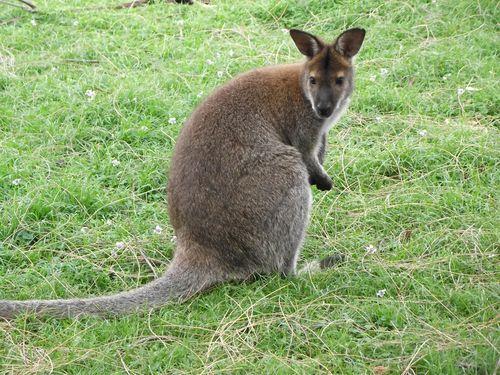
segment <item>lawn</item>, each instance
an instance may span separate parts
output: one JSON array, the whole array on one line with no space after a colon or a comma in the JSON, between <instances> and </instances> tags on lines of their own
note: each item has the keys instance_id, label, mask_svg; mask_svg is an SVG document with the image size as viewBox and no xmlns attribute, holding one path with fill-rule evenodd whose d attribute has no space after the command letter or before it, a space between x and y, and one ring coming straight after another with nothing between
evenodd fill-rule
<instances>
[{"instance_id":1,"label":"lawn","mask_svg":"<svg viewBox=\"0 0 500 375\"><path fill-rule=\"evenodd\" d=\"M210 5L155 4L125 11L111 8L121 0L34 0L40 12L33 14L0 3L0 298L11 299L80 297L116 292L146 283L165 270L175 246L166 206L169 163L181 125L198 103L215 88L240 72L266 65L298 61L301 57L285 29L301 28L331 39L350 26L366 27L367 37L357 60L357 84L350 110L330 132L326 168L335 183L332 192L314 191L313 211L301 262L340 252L347 260L336 268L310 276L293 278L267 277L245 284L225 284L182 305L171 305L149 314L112 319L42 320L26 317L0 322L0 373L107 374L116 373L251 374L495 374L499 367L499 208L500 174L498 26L499 10L496 1L437 0L433 1L212 0Z\"/></svg>"}]
</instances>

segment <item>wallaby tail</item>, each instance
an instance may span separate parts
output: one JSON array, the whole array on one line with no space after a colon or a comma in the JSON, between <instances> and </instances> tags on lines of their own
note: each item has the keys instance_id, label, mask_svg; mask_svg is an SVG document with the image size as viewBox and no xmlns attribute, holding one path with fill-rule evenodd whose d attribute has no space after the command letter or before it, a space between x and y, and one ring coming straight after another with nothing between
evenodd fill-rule
<instances>
[{"instance_id":1,"label":"wallaby tail","mask_svg":"<svg viewBox=\"0 0 500 375\"><path fill-rule=\"evenodd\" d=\"M46 316L63 318L84 315L109 316L122 315L136 311L159 307L172 301L185 299L209 287L215 283L206 272L196 269L188 264L173 263L163 276L139 288L112 295L85 299L47 300L34 300L20 301L0 300L0 318L10 319L21 314L29 313L39 316Z\"/></svg>"}]
</instances>

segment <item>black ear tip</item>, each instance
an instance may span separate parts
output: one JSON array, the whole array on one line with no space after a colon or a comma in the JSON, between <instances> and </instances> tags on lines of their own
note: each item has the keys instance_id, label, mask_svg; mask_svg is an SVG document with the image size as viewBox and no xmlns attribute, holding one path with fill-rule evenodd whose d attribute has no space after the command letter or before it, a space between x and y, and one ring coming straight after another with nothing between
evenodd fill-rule
<instances>
[{"instance_id":1,"label":"black ear tip","mask_svg":"<svg viewBox=\"0 0 500 375\"><path fill-rule=\"evenodd\" d=\"M340 37L346 36L353 37L361 41L363 41L365 37L366 31L365 29L361 28L351 28L342 33Z\"/></svg>"},{"instance_id":2,"label":"black ear tip","mask_svg":"<svg viewBox=\"0 0 500 375\"><path fill-rule=\"evenodd\" d=\"M366 30L362 28L352 28L345 31L347 34L347 32L352 33L359 33L364 35L366 32Z\"/></svg>"},{"instance_id":3,"label":"black ear tip","mask_svg":"<svg viewBox=\"0 0 500 375\"><path fill-rule=\"evenodd\" d=\"M351 29L351 31L356 32L360 34L364 37L366 33L366 30L362 28L353 28L355 29Z\"/></svg>"}]
</instances>

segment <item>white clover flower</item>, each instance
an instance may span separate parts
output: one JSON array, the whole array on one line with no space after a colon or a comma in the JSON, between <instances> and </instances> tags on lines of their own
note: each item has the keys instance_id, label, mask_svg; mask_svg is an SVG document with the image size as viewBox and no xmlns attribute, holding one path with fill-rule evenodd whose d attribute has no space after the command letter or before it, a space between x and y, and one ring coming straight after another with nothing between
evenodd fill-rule
<instances>
[{"instance_id":1,"label":"white clover flower","mask_svg":"<svg viewBox=\"0 0 500 375\"><path fill-rule=\"evenodd\" d=\"M218 77L221 78L223 77L224 73L223 71L218 71L217 74Z\"/></svg>"},{"instance_id":2,"label":"white clover flower","mask_svg":"<svg viewBox=\"0 0 500 375\"><path fill-rule=\"evenodd\" d=\"M197 95L198 98L201 98L203 96L203 92L201 90Z\"/></svg>"},{"instance_id":3,"label":"white clover flower","mask_svg":"<svg viewBox=\"0 0 500 375\"><path fill-rule=\"evenodd\" d=\"M370 244L366 246L365 249L368 254L373 254L377 252L377 248L371 244Z\"/></svg>"},{"instance_id":4,"label":"white clover flower","mask_svg":"<svg viewBox=\"0 0 500 375\"><path fill-rule=\"evenodd\" d=\"M81 233L84 234L88 233L89 229L88 227L82 227L80 230Z\"/></svg>"},{"instance_id":5,"label":"white clover flower","mask_svg":"<svg viewBox=\"0 0 500 375\"><path fill-rule=\"evenodd\" d=\"M234 51L232 50L229 51L229 56L232 57L234 56Z\"/></svg>"},{"instance_id":6,"label":"white clover flower","mask_svg":"<svg viewBox=\"0 0 500 375\"><path fill-rule=\"evenodd\" d=\"M123 242L116 242L115 246L117 250L118 249L121 250L125 248L125 243Z\"/></svg>"},{"instance_id":7,"label":"white clover flower","mask_svg":"<svg viewBox=\"0 0 500 375\"><path fill-rule=\"evenodd\" d=\"M183 26L184 24L184 20L181 19L177 21L177 23L178 25Z\"/></svg>"},{"instance_id":8,"label":"white clover flower","mask_svg":"<svg viewBox=\"0 0 500 375\"><path fill-rule=\"evenodd\" d=\"M13 67L15 64L15 58L11 56L4 56L0 55L0 64L4 65L8 67Z\"/></svg>"},{"instance_id":9,"label":"white clover flower","mask_svg":"<svg viewBox=\"0 0 500 375\"><path fill-rule=\"evenodd\" d=\"M120 165L120 161L116 159L113 159L111 162L111 164L115 167L119 165Z\"/></svg>"},{"instance_id":10,"label":"white clover flower","mask_svg":"<svg viewBox=\"0 0 500 375\"><path fill-rule=\"evenodd\" d=\"M214 63L212 60L208 59L206 61L207 65L213 65Z\"/></svg>"},{"instance_id":11,"label":"white clover flower","mask_svg":"<svg viewBox=\"0 0 500 375\"><path fill-rule=\"evenodd\" d=\"M215 56L216 56L217 59L221 58L221 56L220 52L216 52Z\"/></svg>"},{"instance_id":12,"label":"white clover flower","mask_svg":"<svg viewBox=\"0 0 500 375\"><path fill-rule=\"evenodd\" d=\"M376 296L381 298L384 297L385 293L386 293L386 289L382 289L378 291L377 290Z\"/></svg>"},{"instance_id":13,"label":"white clover flower","mask_svg":"<svg viewBox=\"0 0 500 375\"><path fill-rule=\"evenodd\" d=\"M173 235L170 241L170 242L174 244L177 244L177 236Z\"/></svg>"},{"instance_id":14,"label":"white clover flower","mask_svg":"<svg viewBox=\"0 0 500 375\"><path fill-rule=\"evenodd\" d=\"M171 124L176 124L177 122L176 118L175 117L171 117L170 119L169 117L168 123Z\"/></svg>"},{"instance_id":15,"label":"white clover flower","mask_svg":"<svg viewBox=\"0 0 500 375\"><path fill-rule=\"evenodd\" d=\"M37 23L35 19L31 19L31 21L30 22L32 26L36 26L37 24Z\"/></svg>"},{"instance_id":16,"label":"white clover flower","mask_svg":"<svg viewBox=\"0 0 500 375\"><path fill-rule=\"evenodd\" d=\"M370 81L375 82L376 80L376 75L371 75L369 79Z\"/></svg>"},{"instance_id":17,"label":"white clover flower","mask_svg":"<svg viewBox=\"0 0 500 375\"><path fill-rule=\"evenodd\" d=\"M421 130L417 133L422 137L428 136L426 135L428 134L427 130L423 129L424 130Z\"/></svg>"},{"instance_id":18,"label":"white clover flower","mask_svg":"<svg viewBox=\"0 0 500 375\"><path fill-rule=\"evenodd\" d=\"M382 119L381 116L376 116L375 119L376 122L379 123L383 120Z\"/></svg>"},{"instance_id":19,"label":"white clover flower","mask_svg":"<svg viewBox=\"0 0 500 375\"><path fill-rule=\"evenodd\" d=\"M281 29L282 33L287 34L289 33L289 30L287 29Z\"/></svg>"},{"instance_id":20,"label":"white clover flower","mask_svg":"<svg viewBox=\"0 0 500 375\"><path fill-rule=\"evenodd\" d=\"M146 126L141 126L140 130L143 131L147 131L148 129L148 127Z\"/></svg>"},{"instance_id":21,"label":"white clover flower","mask_svg":"<svg viewBox=\"0 0 500 375\"><path fill-rule=\"evenodd\" d=\"M160 225L156 225L156 226L153 231L156 234L161 234L163 230L163 229Z\"/></svg>"},{"instance_id":22,"label":"white clover flower","mask_svg":"<svg viewBox=\"0 0 500 375\"><path fill-rule=\"evenodd\" d=\"M458 88L457 91L457 95L459 95L459 96L463 94L465 91L463 88Z\"/></svg>"},{"instance_id":23,"label":"white clover flower","mask_svg":"<svg viewBox=\"0 0 500 375\"><path fill-rule=\"evenodd\" d=\"M106 221L106 225L111 226L113 223L111 219L107 219Z\"/></svg>"},{"instance_id":24,"label":"white clover flower","mask_svg":"<svg viewBox=\"0 0 500 375\"><path fill-rule=\"evenodd\" d=\"M20 184L22 180L18 178L16 180L15 178L12 182L12 184L16 186L20 185Z\"/></svg>"},{"instance_id":25,"label":"white clover flower","mask_svg":"<svg viewBox=\"0 0 500 375\"><path fill-rule=\"evenodd\" d=\"M89 99L90 100L94 100L94 99L96 95L95 91L91 90L87 90L85 93L85 94Z\"/></svg>"},{"instance_id":26,"label":"white clover flower","mask_svg":"<svg viewBox=\"0 0 500 375\"><path fill-rule=\"evenodd\" d=\"M382 77L386 77L388 75L389 71L389 70L385 68L381 68L380 70L380 74Z\"/></svg>"},{"instance_id":27,"label":"white clover flower","mask_svg":"<svg viewBox=\"0 0 500 375\"><path fill-rule=\"evenodd\" d=\"M79 21L78 20L74 20L72 23L72 25L76 27L77 26L79 25Z\"/></svg>"}]
</instances>

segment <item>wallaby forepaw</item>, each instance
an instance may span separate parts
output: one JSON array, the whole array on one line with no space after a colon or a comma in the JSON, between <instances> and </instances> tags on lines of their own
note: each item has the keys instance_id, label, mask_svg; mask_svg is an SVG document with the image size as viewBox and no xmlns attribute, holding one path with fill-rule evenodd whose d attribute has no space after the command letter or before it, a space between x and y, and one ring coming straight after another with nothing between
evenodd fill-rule
<instances>
[{"instance_id":1,"label":"wallaby forepaw","mask_svg":"<svg viewBox=\"0 0 500 375\"><path fill-rule=\"evenodd\" d=\"M309 176L309 184L314 185L320 190L331 190L333 186L333 182L331 178L329 176L325 175L323 176L316 176L318 177L313 176Z\"/></svg>"},{"instance_id":2,"label":"wallaby forepaw","mask_svg":"<svg viewBox=\"0 0 500 375\"><path fill-rule=\"evenodd\" d=\"M326 191L331 190L333 186L333 182L329 176L325 175L326 176L314 177L310 177L309 182L310 180L311 185L316 185L316 186L319 190Z\"/></svg>"}]
</instances>

